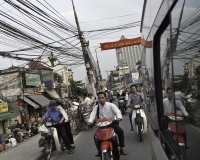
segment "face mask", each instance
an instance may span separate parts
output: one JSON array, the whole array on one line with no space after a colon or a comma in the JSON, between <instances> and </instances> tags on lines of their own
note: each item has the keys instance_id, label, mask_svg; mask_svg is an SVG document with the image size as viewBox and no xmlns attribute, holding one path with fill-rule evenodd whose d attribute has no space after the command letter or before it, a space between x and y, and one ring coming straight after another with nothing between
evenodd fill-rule
<instances>
[{"instance_id":1,"label":"face mask","mask_svg":"<svg viewBox=\"0 0 200 160\"><path fill-rule=\"evenodd\" d=\"M103 99L99 99L98 101L101 105L105 104L105 101L107 100Z\"/></svg>"},{"instance_id":2,"label":"face mask","mask_svg":"<svg viewBox=\"0 0 200 160\"><path fill-rule=\"evenodd\" d=\"M173 94L167 94L168 99L171 100L173 98Z\"/></svg>"}]
</instances>

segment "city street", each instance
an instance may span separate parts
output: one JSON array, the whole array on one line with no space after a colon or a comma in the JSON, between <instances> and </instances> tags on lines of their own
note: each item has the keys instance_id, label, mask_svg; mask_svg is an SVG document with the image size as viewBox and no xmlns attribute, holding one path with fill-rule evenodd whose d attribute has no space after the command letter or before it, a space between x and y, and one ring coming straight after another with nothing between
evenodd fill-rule
<instances>
[{"instance_id":1,"label":"city street","mask_svg":"<svg viewBox=\"0 0 200 160\"><path fill-rule=\"evenodd\" d=\"M128 154L129 155L123 156L121 156L121 160L130 160L134 159L145 160L150 159L151 155L150 150L150 143L147 132L143 136L143 142L139 142L139 136L134 132L130 131L130 126L128 116L128 109L123 117L123 121L120 122L120 126L122 127L124 131L125 139L126 150ZM79 135L75 136L74 135L75 143L76 147L73 154L69 155L67 150L66 150L62 152L53 152L52 156L52 160L56 159L57 160L69 159L78 160L91 160L100 159L96 157L95 156L95 155L97 151L93 140L93 136L96 130L96 128L90 128L87 130L79 133ZM0 154L1 159L8 160L13 159L13 157L18 160L28 160L26 159L35 160L41 160L42 158L41 148L38 147L38 141L41 135L37 135L29 140L18 146L13 148L8 151L4 153Z\"/></svg>"}]
</instances>

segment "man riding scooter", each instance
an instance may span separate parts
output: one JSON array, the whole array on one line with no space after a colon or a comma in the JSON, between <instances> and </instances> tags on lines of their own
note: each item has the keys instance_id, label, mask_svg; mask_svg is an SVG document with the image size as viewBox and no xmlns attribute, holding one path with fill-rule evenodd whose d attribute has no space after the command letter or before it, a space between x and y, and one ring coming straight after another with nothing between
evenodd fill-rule
<instances>
[{"instance_id":1,"label":"man riding scooter","mask_svg":"<svg viewBox=\"0 0 200 160\"><path fill-rule=\"evenodd\" d=\"M121 121L122 119L122 115L120 111L116 105L112 103L108 102L106 102L106 93L104 92L99 92L98 95L98 99L99 105L96 105L93 109L93 110L90 115L90 117L88 121L88 125L91 125L95 118L98 113L99 113L99 118L107 118L111 120ZM121 151L120 149L122 155L127 155L127 154L124 147L125 147L124 142L124 132L118 124L114 123L113 123L109 126L113 128L115 132L118 136L119 137L119 141L121 149ZM99 151L99 145L101 144L96 144L96 146L98 150L98 154L95 156L100 156ZM117 144L116 144L112 146L117 146ZM118 148L117 149L118 151Z\"/></svg>"},{"instance_id":2,"label":"man riding scooter","mask_svg":"<svg viewBox=\"0 0 200 160\"><path fill-rule=\"evenodd\" d=\"M57 107L56 101L54 100L50 100L49 107L49 108L45 114L41 121L42 123L44 120L45 119L49 119L50 117L50 121L54 123L59 123L53 126L54 127L55 127L60 135L62 136L64 142L66 147L70 154L74 153L72 152L72 148L70 144L70 142L66 133L65 128L63 123L65 119L63 115L62 115L60 111Z\"/></svg>"},{"instance_id":3,"label":"man riding scooter","mask_svg":"<svg viewBox=\"0 0 200 160\"><path fill-rule=\"evenodd\" d=\"M130 86L131 92L133 92L129 94L128 102L126 106L127 106L127 107L131 105L133 107L129 113L129 116L131 127L130 131L134 131L132 121L132 114L134 110L134 105L142 104L144 100L144 98L141 94L137 93L137 86L133 84L133 85Z\"/></svg>"},{"instance_id":4,"label":"man riding scooter","mask_svg":"<svg viewBox=\"0 0 200 160\"><path fill-rule=\"evenodd\" d=\"M165 98L163 99L164 115L169 115L167 114L173 113L175 112L174 103L175 101L176 108L181 110L182 113L185 117L190 118L189 114L188 113L180 100L175 100L173 99L174 97L173 91L171 87L168 87L166 92L167 98ZM187 138L186 131L186 129L184 135L185 139L185 143ZM187 144L186 147L188 150Z\"/></svg>"}]
</instances>

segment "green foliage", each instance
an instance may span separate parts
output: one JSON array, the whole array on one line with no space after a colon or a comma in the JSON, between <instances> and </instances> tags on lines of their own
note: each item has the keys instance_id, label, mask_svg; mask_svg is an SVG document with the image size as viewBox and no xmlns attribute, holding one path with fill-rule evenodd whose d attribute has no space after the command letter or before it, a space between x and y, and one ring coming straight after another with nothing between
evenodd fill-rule
<instances>
[{"instance_id":1,"label":"green foliage","mask_svg":"<svg viewBox=\"0 0 200 160\"><path fill-rule=\"evenodd\" d=\"M63 83L63 77L59 74L58 73L54 73L54 81L57 81L59 83Z\"/></svg>"},{"instance_id":2,"label":"green foliage","mask_svg":"<svg viewBox=\"0 0 200 160\"><path fill-rule=\"evenodd\" d=\"M70 80L70 84L72 95L82 96L84 92L87 92L87 88L85 88L85 83L82 83L82 81L76 81Z\"/></svg>"}]
</instances>

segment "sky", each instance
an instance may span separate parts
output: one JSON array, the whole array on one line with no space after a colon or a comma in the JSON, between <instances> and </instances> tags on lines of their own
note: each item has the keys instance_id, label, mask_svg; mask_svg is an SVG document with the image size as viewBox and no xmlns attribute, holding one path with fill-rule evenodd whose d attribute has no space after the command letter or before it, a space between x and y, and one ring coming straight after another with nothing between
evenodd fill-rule
<instances>
[{"instance_id":1,"label":"sky","mask_svg":"<svg viewBox=\"0 0 200 160\"><path fill-rule=\"evenodd\" d=\"M80 24L81 30L84 31L94 30L121 25L138 21L141 21L142 10L143 6L143 1L139 0L79 0L74 0L74 5L75 3L76 10ZM134 38L140 36L140 26L132 28L111 34L106 35L102 37L93 37L85 36L86 40L89 40L90 44L90 50L96 62L96 58L95 49L98 48L97 53L99 60L100 67L103 79L107 77L106 71L113 70L115 69L114 66L117 66L117 62L116 57L115 50L111 50L103 51L99 48L100 44L101 43L119 40L122 35L128 38ZM71 23L76 26L74 18L73 10L71 0L48 0L49 5L50 4ZM86 77L86 72L85 67L86 66L82 65L73 70L74 72L74 80L81 80L85 81ZM14 60L12 60L0 57L0 69L4 69L10 67L12 64L15 65L21 64L25 62ZM10 10L11 6L7 8L7 4L1 4L5 1L0 0L0 4L1 5ZM5 45L0 44L1 51L5 50ZM32 3L37 4L35 0L31 0ZM44 2L44 0L39 1ZM15 10L12 11L15 12Z\"/></svg>"}]
</instances>

